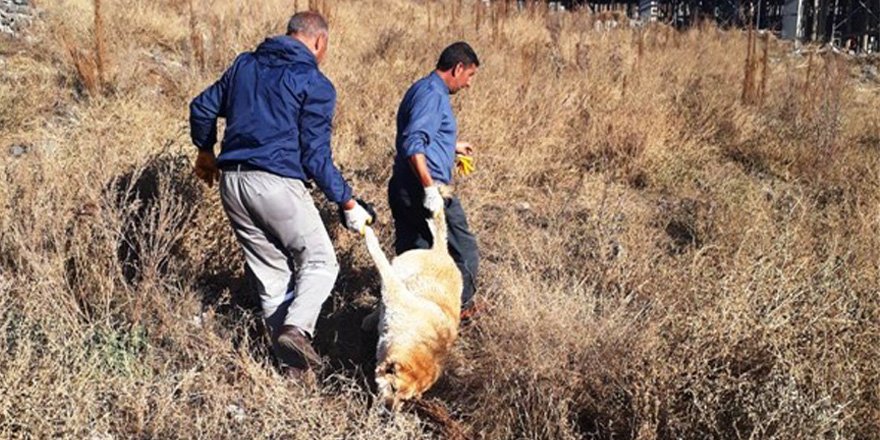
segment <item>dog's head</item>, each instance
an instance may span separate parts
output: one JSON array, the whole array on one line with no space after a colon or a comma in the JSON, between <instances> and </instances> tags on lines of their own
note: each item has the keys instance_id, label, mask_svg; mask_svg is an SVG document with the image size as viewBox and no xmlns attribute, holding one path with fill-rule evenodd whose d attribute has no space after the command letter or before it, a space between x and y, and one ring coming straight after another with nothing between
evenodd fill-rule
<instances>
[{"instance_id":1,"label":"dog's head","mask_svg":"<svg viewBox=\"0 0 880 440\"><path fill-rule=\"evenodd\" d=\"M386 409L397 412L404 401L419 398L437 380L441 372L441 367L436 356L418 352L412 353L403 361L385 362L376 369L376 381L379 393Z\"/></svg>"}]
</instances>

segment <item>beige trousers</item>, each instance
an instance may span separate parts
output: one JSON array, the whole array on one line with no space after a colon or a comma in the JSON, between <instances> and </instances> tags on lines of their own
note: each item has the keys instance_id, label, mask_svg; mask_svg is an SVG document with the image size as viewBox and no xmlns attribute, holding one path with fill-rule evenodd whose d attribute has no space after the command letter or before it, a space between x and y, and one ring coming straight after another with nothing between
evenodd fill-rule
<instances>
[{"instance_id":1,"label":"beige trousers","mask_svg":"<svg viewBox=\"0 0 880 440\"><path fill-rule=\"evenodd\" d=\"M223 171L220 187L222 203L239 243L244 250L247 263L255 276L264 316L273 333L283 324L294 325L312 335L322 306L333 288L339 269L332 243L312 198L302 181L283 177L261 171L233 171Z\"/></svg>"}]
</instances>

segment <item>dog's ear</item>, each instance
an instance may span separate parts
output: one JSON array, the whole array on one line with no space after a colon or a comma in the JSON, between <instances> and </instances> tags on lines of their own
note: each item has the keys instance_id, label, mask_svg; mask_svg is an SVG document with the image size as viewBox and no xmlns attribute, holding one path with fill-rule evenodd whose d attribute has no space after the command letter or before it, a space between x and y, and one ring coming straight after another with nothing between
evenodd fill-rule
<instances>
[{"instance_id":1,"label":"dog's ear","mask_svg":"<svg viewBox=\"0 0 880 440\"><path fill-rule=\"evenodd\" d=\"M395 362L387 361L377 367L376 372L376 382L379 395L386 410L391 411L396 411L399 406L399 402L397 390L397 365Z\"/></svg>"},{"instance_id":2,"label":"dog's ear","mask_svg":"<svg viewBox=\"0 0 880 440\"><path fill-rule=\"evenodd\" d=\"M436 380L439 374L438 364L434 354L421 350L415 350L406 354L407 358L402 362L396 362L394 378L395 380L394 388L396 396L400 399L406 400L420 397L422 393L428 389Z\"/></svg>"},{"instance_id":3,"label":"dog's ear","mask_svg":"<svg viewBox=\"0 0 880 440\"><path fill-rule=\"evenodd\" d=\"M387 362L381 367L381 372L379 373L383 376L394 376L396 373L397 368L397 364L394 362Z\"/></svg>"}]
</instances>

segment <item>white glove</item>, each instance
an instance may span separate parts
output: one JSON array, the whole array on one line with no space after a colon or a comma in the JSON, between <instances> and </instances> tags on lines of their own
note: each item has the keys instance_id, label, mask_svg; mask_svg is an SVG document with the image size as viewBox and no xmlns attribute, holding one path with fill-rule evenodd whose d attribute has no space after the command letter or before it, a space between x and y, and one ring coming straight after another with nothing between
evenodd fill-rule
<instances>
[{"instance_id":1,"label":"white glove","mask_svg":"<svg viewBox=\"0 0 880 440\"><path fill-rule=\"evenodd\" d=\"M359 203L355 203L351 209L344 210L345 224L346 228L352 231L357 232L363 235L365 232L366 226L372 223L373 219L369 212L364 209Z\"/></svg>"},{"instance_id":2,"label":"white glove","mask_svg":"<svg viewBox=\"0 0 880 440\"><path fill-rule=\"evenodd\" d=\"M424 188L425 194L423 202L423 206L431 212L432 216L443 210L445 205L438 186L432 186L434 185Z\"/></svg>"}]
</instances>

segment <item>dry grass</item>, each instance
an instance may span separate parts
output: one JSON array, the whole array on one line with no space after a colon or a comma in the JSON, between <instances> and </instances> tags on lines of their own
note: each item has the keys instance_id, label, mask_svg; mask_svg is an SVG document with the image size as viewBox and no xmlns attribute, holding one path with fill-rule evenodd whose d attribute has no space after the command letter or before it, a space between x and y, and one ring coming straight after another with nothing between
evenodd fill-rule
<instances>
[{"instance_id":1,"label":"dry grass","mask_svg":"<svg viewBox=\"0 0 880 440\"><path fill-rule=\"evenodd\" d=\"M586 14L553 15L538 6L519 14L503 4L478 12L473 1L325 0L295 3L320 8L332 16L332 49L325 69L340 91L334 143L335 157L360 194L376 203L386 222L378 227L387 246L391 235L384 186L390 174L395 107L409 83L430 70L441 47L459 38L471 41L484 63L473 88L454 98L462 137L477 146L478 172L458 185L485 257L478 293L492 304L491 313L464 332L448 373L431 394L471 436L483 438L877 438L880 431L880 121L878 84L858 78L859 66L826 53L799 57L771 38L766 56L741 32L702 28L680 33L661 26L597 31ZM293 1L122 0L102 3L98 34L92 0L39 1L42 19L31 28L31 42L0 51L0 302L0 438L410 438L440 436L442 431L411 412L390 422L377 416L362 370L369 371L374 340L354 329L378 291L378 281L360 241L333 226L343 272L319 327L319 347L337 367L314 388L284 380L274 369L241 284L242 260L213 190L204 189L188 172L196 150L188 143L185 105L241 51L282 30ZM755 73L759 64L762 79L748 78L755 105L742 104L744 70ZM19 158L6 154L11 144L28 147Z\"/></svg>"}]
</instances>

